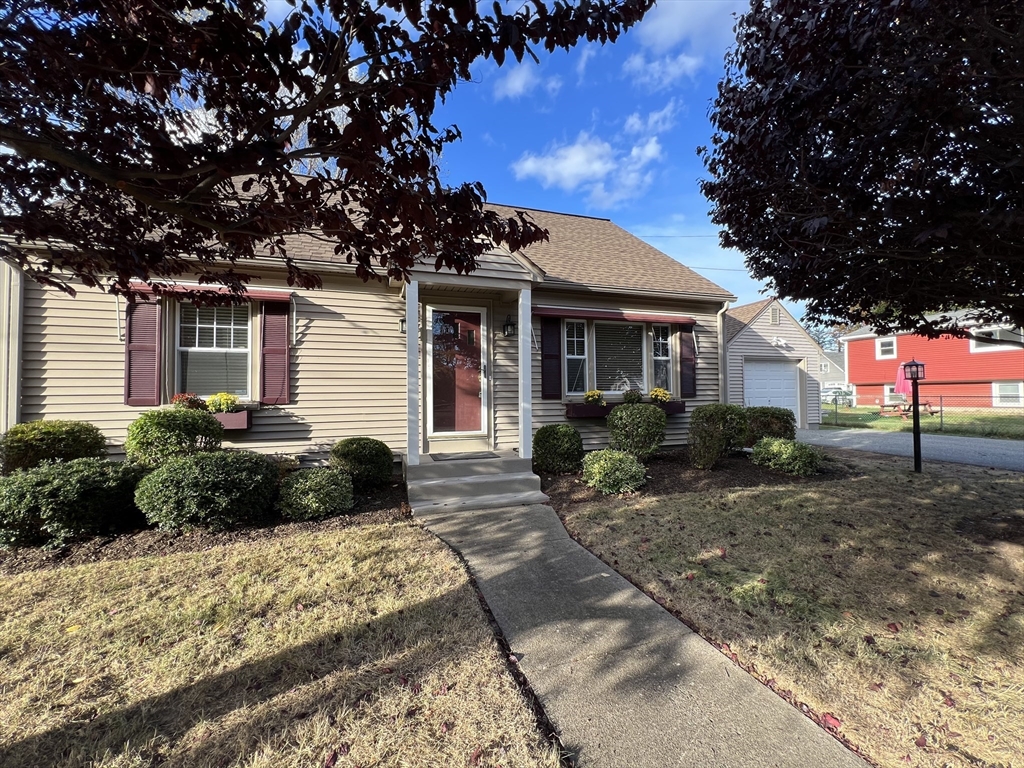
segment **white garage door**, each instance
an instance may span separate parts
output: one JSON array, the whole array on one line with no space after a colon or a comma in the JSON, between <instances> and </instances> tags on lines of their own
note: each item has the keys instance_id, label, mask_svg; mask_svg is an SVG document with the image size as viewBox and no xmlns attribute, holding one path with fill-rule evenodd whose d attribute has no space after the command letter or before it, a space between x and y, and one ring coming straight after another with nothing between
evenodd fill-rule
<instances>
[{"instance_id":1,"label":"white garage door","mask_svg":"<svg viewBox=\"0 0 1024 768\"><path fill-rule=\"evenodd\" d=\"M744 365L744 384L745 406L772 406L789 408L795 415L799 425L798 400L798 372L796 363L785 362L745 360Z\"/></svg>"}]
</instances>

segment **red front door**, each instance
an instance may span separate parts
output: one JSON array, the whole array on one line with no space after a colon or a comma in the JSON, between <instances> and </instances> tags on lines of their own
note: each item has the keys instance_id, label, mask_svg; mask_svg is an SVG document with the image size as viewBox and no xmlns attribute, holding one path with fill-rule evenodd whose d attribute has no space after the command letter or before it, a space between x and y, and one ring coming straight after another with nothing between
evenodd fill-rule
<instances>
[{"instance_id":1,"label":"red front door","mask_svg":"<svg viewBox=\"0 0 1024 768\"><path fill-rule=\"evenodd\" d=\"M432 359L430 374L432 378L432 429L433 433L482 432L482 367L481 340L482 317L481 312L465 311L453 311L433 309L431 325Z\"/></svg>"}]
</instances>

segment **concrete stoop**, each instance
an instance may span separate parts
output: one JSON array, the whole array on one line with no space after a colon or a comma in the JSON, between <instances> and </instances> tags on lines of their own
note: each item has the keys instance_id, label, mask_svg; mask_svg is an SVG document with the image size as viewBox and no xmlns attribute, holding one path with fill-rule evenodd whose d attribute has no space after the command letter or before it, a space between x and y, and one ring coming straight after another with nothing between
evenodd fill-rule
<instances>
[{"instance_id":1,"label":"concrete stoop","mask_svg":"<svg viewBox=\"0 0 1024 768\"><path fill-rule=\"evenodd\" d=\"M487 509L548 502L548 497L540 490L540 478L532 472L532 462L512 454L493 458L474 458L434 461L427 454L418 465L405 467L409 502L415 514L436 510Z\"/></svg>"}]
</instances>

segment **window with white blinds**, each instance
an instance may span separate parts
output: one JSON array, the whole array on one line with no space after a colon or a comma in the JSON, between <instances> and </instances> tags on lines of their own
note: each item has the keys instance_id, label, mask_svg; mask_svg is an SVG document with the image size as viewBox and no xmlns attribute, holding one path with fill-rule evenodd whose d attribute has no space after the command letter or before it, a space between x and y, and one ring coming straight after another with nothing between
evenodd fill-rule
<instances>
[{"instance_id":1,"label":"window with white blinds","mask_svg":"<svg viewBox=\"0 0 1024 768\"><path fill-rule=\"evenodd\" d=\"M249 399L250 341L250 309L248 305L216 307L200 307L183 302L179 307L178 338L178 392L189 392L205 397L221 392L232 393L244 399Z\"/></svg>"},{"instance_id":2,"label":"window with white blinds","mask_svg":"<svg viewBox=\"0 0 1024 768\"><path fill-rule=\"evenodd\" d=\"M605 392L620 392L632 389L645 390L644 339L644 324L609 323L594 323L594 338L596 370L596 388Z\"/></svg>"},{"instance_id":3,"label":"window with white blinds","mask_svg":"<svg viewBox=\"0 0 1024 768\"><path fill-rule=\"evenodd\" d=\"M586 339L586 323L582 321L570 321L565 321L565 377L567 393L582 393L587 391L587 362Z\"/></svg>"}]
</instances>

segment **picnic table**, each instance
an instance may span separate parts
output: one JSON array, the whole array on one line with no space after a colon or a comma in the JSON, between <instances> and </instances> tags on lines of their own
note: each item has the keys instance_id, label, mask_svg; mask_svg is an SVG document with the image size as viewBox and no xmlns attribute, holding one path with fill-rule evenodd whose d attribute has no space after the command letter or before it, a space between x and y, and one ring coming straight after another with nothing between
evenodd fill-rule
<instances>
[{"instance_id":1,"label":"picnic table","mask_svg":"<svg viewBox=\"0 0 1024 768\"><path fill-rule=\"evenodd\" d=\"M914 413L912 404L904 402L882 403L879 409L879 416L884 417L897 416L905 420ZM919 403L919 411L924 414L929 415L936 415L940 413L939 409L934 407L930 401L924 401Z\"/></svg>"}]
</instances>

